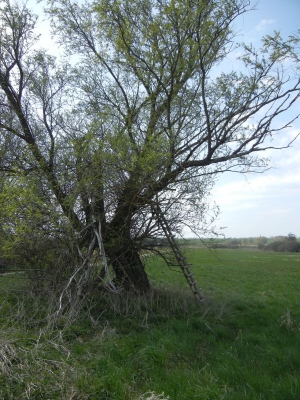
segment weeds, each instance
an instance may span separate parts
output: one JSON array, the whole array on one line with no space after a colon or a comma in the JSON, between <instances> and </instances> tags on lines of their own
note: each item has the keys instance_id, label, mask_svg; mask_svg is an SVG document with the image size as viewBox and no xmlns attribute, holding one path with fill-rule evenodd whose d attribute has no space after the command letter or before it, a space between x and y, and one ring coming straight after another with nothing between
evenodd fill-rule
<instances>
[{"instance_id":1,"label":"weeds","mask_svg":"<svg viewBox=\"0 0 300 400\"><path fill-rule=\"evenodd\" d=\"M156 286L147 296L137 297L129 293L93 292L91 296L86 298L76 315L65 314L54 320L48 315L55 312L55 297L39 297L26 290L25 282L16 276L0 276L0 398L7 400L23 399L76 400L209 400L254 400L296 400L300 399L299 370L299 308L297 303L299 266L292 257L282 265L279 253L268 257L255 252L223 251L219 256L223 264L213 259L207 251L192 249L191 255L196 263L200 258L203 265L195 274L202 283L205 300L199 305L188 290L181 286L181 274L164 273L165 283L178 278L178 283L163 284L161 269L153 265L150 271Z\"/></svg>"},{"instance_id":2,"label":"weeds","mask_svg":"<svg viewBox=\"0 0 300 400\"><path fill-rule=\"evenodd\" d=\"M74 393L78 391L71 385L77 373L70 363L70 353L65 346L56 341L47 339L41 331L39 337L35 339L24 336L21 340L16 338L10 342L2 339L0 347L0 398L11 399L43 399L41 398L69 399L72 391ZM2 330L1 334L2 338L6 332Z\"/></svg>"},{"instance_id":3,"label":"weeds","mask_svg":"<svg viewBox=\"0 0 300 400\"><path fill-rule=\"evenodd\" d=\"M103 295L99 295L93 298L89 304L89 314L95 318L97 313L107 315L121 316L124 318L134 318L142 320L146 323L148 319L152 317L160 319L164 319L179 316L187 316L193 313L204 316L218 312L222 315L222 307L208 298L204 299L200 306L191 294L179 287L175 287L169 288L165 287L160 289L156 288L152 289L147 295L139 296L127 292L123 292L116 294L107 292Z\"/></svg>"},{"instance_id":4,"label":"weeds","mask_svg":"<svg viewBox=\"0 0 300 400\"><path fill-rule=\"evenodd\" d=\"M300 324L296 321L292 315L291 311L288 308L285 314L281 316L281 326L285 327L287 330L292 331L300 332Z\"/></svg>"}]
</instances>

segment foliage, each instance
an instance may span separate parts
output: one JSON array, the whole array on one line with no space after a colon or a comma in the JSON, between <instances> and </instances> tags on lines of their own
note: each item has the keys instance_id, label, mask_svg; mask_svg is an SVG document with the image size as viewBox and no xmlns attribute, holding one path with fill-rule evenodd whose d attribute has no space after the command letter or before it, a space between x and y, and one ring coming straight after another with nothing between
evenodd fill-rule
<instances>
[{"instance_id":1,"label":"foliage","mask_svg":"<svg viewBox=\"0 0 300 400\"><path fill-rule=\"evenodd\" d=\"M300 250L300 242L299 244L296 240L287 238L288 239L286 239L282 241L275 241L271 242L264 247L264 250L268 250L282 252L299 252Z\"/></svg>"},{"instance_id":2,"label":"foliage","mask_svg":"<svg viewBox=\"0 0 300 400\"><path fill-rule=\"evenodd\" d=\"M208 248L215 249L246 248L257 248L261 250L282 251L288 251L297 252L299 248L296 236L292 234L290 234L286 237L282 235L268 238L263 236L238 239L226 238L220 238L207 240L202 242L202 246L207 246ZM198 247L201 246L201 241L194 239L194 245Z\"/></svg>"},{"instance_id":3,"label":"foliage","mask_svg":"<svg viewBox=\"0 0 300 400\"><path fill-rule=\"evenodd\" d=\"M268 243L268 239L265 237L260 237L258 240L258 247L259 249L263 249L266 244Z\"/></svg>"},{"instance_id":4,"label":"foliage","mask_svg":"<svg viewBox=\"0 0 300 400\"><path fill-rule=\"evenodd\" d=\"M36 290L42 291L47 288L61 288L72 271L72 264L78 260L78 255L76 249L72 248L73 242L65 220L57 210L57 204L54 198L50 196L42 180L36 176L16 176L2 184L0 195L0 216L2 228L1 252L3 256L3 261L12 269L27 272Z\"/></svg>"},{"instance_id":5,"label":"foliage","mask_svg":"<svg viewBox=\"0 0 300 400\"><path fill-rule=\"evenodd\" d=\"M300 244L293 240L291 241L289 240L287 241L278 247L277 251L292 252L299 252L300 250Z\"/></svg>"},{"instance_id":6,"label":"foliage","mask_svg":"<svg viewBox=\"0 0 300 400\"><path fill-rule=\"evenodd\" d=\"M296 235L292 233L289 233L287 237L287 240L292 241L296 241L297 239Z\"/></svg>"},{"instance_id":7,"label":"foliage","mask_svg":"<svg viewBox=\"0 0 300 400\"><path fill-rule=\"evenodd\" d=\"M163 210L174 234L181 234L187 224L195 233L214 232L213 222L219 210L211 206L208 197L217 174L226 171L264 171L268 161L257 156L267 149L276 147L272 142L274 136L293 122L297 114L279 125L278 117L291 108L299 95L298 47L299 39L295 34L284 41L279 33L263 38L261 48L257 50L251 45L242 44L236 71L220 72L220 66L235 46L234 20L251 9L247 0L204 1L106 0L81 4L67 0L49 1L48 11L54 35L64 48L67 58L58 60L37 48L36 17L26 6L1 0L0 53L0 128L1 178L3 182L1 222L6 228L6 243L2 248L9 257L16 252L21 263L29 257L31 266L35 264L48 270L60 266L59 254L69 247L66 290L75 282L78 291L103 279L112 268L115 279L108 278L110 287L144 293L151 289L141 254L148 240L164 235L155 211L158 204ZM53 244L46 255L47 242Z\"/></svg>"},{"instance_id":8,"label":"foliage","mask_svg":"<svg viewBox=\"0 0 300 400\"><path fill-rule=\"evenodd\" d=\"M264 249L267 250L274 251L278 251L278 249L279 247L284 245L285 243L285 241L281 241L277 240L278 241L274 241L266 245Z\"/></svg>"}]
</instances>

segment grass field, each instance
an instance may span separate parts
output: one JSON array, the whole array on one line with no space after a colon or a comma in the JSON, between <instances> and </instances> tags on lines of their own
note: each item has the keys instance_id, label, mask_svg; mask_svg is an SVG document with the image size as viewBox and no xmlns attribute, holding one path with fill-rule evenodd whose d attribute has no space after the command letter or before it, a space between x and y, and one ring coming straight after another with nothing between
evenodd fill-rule
<instances>
[{"instance_id":1,"label":"grass field","mask_svg":"<svg viewBox=\"0 0 300 400\"><path fill-rule=\"evenodd\" d=\"M300 400L300 254L274 253L238 249L210 251L206 249L191 248L185 250L205 299L200 306L195 303L180 272L175 269L171 271L156 259L149 260L147 270L155 289L150 297L138 300L127 296L94 298L89 308L83 310L80 320L67 327L57 325L51 331L45 330L45 300L32 297L22 300L26 289L20 276L0 276L0 399L103 399L128 400L169 398L173 400L196 399Z\"/></svg>"}]
</instances>

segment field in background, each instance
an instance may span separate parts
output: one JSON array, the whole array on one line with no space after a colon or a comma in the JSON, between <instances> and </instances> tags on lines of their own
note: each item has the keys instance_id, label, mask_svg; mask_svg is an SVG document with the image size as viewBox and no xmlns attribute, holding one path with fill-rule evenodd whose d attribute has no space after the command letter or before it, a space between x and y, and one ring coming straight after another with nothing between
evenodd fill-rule
<instances>
[{"instance_id":1,"label":"field in background","mask_svg":"<svg viewBox=\"0 0 300 400\"><path fill-rule=\"evenodd\" d=\"M83 311L79 321L67 327L57 325L50 331L45 330L45 309L46 299L38 299L28 295L24 281L20 275L0 275L0 399L103 399L128 400L168 398L175 400L209 399L247 400L300 400L300 254L275 253L243 249L214 249L198 248L197 243L190 243L185 251L199 285L206 299L199 307L195 303L180 272L175 267L171 271L156 258L149 259L147 269L155 290L149 298L138 299L126 296L96 296L90 306Z\"/></svg>"}]
</instances>

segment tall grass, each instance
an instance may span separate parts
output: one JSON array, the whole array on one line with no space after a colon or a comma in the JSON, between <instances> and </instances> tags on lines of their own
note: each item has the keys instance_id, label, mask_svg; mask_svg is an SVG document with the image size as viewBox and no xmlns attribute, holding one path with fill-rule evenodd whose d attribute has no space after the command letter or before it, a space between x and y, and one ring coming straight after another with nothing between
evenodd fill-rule
<instances>
[{"instance_id":1,"label":"tall grass","mask_svg":"<svg viewBox=\"0 0 300 400\"><path fill-rule=\"evenodd\" d=\"M94 294L89 303L81 311L80 318L68 325L58 321L47 331L46 304L44 299L19 295L26 290L21 280L0 276L0 286L2 293L0 297L0 399L93 399L138 400L229 399L300 400L300 279L300 256L240 250L219 250L215 253L202 249L187 249L187 255L205 298L201 305L196 303L179 272L171 271L155 259L149 261L148 272L155 289L147 296L139 298L126 294ZM21 292L12 291L19 288Z\"/></svg>"}]
</instances>

